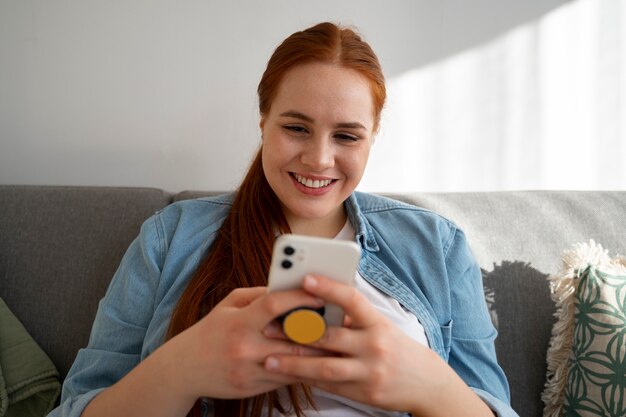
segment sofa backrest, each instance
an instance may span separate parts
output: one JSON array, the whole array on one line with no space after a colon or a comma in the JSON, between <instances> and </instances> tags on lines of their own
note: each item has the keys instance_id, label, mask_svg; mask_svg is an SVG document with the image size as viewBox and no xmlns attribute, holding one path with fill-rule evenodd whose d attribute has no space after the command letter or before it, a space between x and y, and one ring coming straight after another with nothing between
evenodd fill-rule
<instances>
[{"instance_id":1,"label":"sofa backrest","mask_svg":"<svg viewBox=\"0 0 626 417\"><path fill-rule=\"evenodd\" d=\"M540 395L545 381L546 365L545 359L554 313L546 277L558 270L561 253L573 244L594 239L612 252L626 253L626 192L529 191L524 192L430 193L401 194L394 197L442 214L457 223L465 232L483 271L485 289L493 320L500 334L496 342L499 360L509 379L513 407L522 416L539 416L542 409ZM79 348L86 345L97 306L124 252L147 217L172 201L216 194L204 192L184 192L172 197L159 190L131 188L0 186L0 295L65 376Z\"/></svg>"},{"instance_id":2,"label":"sofa backrest","mask_svg":"<svg viewBox=\"0 0 626 417\"><path fill-rule=\"evenodd\" d=\"M160 190L151 189L79 187L0 186L0 296L56 365L62 377L66 375L79 348L86 346L97 307L125 251L139 231L140 226L145 219L168 203L172 199Z\"/></svg>"}]
</instances>

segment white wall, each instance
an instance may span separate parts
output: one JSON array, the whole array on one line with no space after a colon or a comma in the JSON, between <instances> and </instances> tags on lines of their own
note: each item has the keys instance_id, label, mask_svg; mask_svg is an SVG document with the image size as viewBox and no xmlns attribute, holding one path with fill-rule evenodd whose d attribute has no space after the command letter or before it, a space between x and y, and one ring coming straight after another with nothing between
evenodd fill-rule
<instances>
[{"instance_id":1,"label":"white wall","mask_svg":"<svg viewBox=\"0 0 626 417\"><path fill-rule=\"evenodd\" d=\"M223 190L236 186L259 142L256 84L274 47L287 35L325 19L357 26L377 52L389 80L486 42L525 22L537 18L565 2L561 0L382 0L378 1L342 0L295 1L291 0L239 1L167 1L163 0L69 1L0 0L0 184L110 185L159 187L174 192L186 189ZM375 187L386 188L379 180Z\"/></svg>"}]
</instances>

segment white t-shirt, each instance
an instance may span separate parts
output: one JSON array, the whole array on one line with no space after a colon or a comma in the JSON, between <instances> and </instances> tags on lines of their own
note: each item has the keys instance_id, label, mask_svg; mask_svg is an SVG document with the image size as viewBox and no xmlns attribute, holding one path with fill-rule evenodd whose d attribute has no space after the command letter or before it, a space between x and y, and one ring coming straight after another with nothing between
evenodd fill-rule
<instances>
[{"instance_id":1,"label":"white t-shirt","mask_svg":"<svg viewBox=\"0 0 626 417\"><path fill-rule=\"evenodd\" d=\"M384 315L392 321L409 336L423 345L428 346L428 342L423 327L414 315L400 305L398 301L380 291L370 284L357 272L355 283L356 288ZM320 390L312 388L313 399L319 411L305 410L306 417L393 417L402 416L403 413L383 410ZM344 227L334 239L355 240L355 231L348 220ZM279 393L282 404L288 404L289 398L286 389L281 389ZM273 415L279 417L287 417L275 410ZM291 416L296 414L287 414Z\"/></svg>"}]
</instances>

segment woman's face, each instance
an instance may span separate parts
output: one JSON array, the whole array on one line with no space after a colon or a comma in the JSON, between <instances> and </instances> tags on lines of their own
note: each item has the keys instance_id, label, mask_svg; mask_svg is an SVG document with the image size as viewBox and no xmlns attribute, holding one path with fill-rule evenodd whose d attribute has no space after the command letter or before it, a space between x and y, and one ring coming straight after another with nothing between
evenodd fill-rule
<instances>
[{"instance_id":1,"label":"woman's face","mask_svg":"<svg viewBox=\"0 0 626 417\"><path fill-rule=\"evenodd\" d=\"M374 107L371 90L367 80L356 71L329 64L313 63L294 67L285 74L269 111L261 120L263 140L262 159L264 172L269 183L281 202L288 222L293 230L304 223L323 225L335 224L339 221L345 221L343 203L354 190L362 177L368 158L373 139L374 119Z\"/></svg>"}]
</instances>

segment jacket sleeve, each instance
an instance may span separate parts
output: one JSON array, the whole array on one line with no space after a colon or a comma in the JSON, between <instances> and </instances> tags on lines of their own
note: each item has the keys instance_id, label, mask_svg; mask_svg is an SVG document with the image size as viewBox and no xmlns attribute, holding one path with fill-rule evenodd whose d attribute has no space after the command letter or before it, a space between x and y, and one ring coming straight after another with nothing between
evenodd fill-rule
<instances>
[{"instance_id":1,"label":"jacket sleeve","mask_svg":"<svg viewBox=\"0 0 626 417\"><path fill-rule=\"evenodd\" d=\"M460 376L498 416L505 417L517 416L510 406L509 386L505 374L497 362L494 342L497 332L490 318L485 299L480 268L471 252L463 232L455 228L453 239L445 255L448 278L450 283L451 301L450 345L449 364Z\"/></svg>"},{"instance_id":2,"label":"jacket sleeve","mask_svg":"<svg viewBox=\"0 0 626 417\"><path fill-rule=\"evenodd\" d=\"M132 243L125 254L114 276L104 297L100 302L87 347L79 351L63 385L60 405L50 413L48 417L78 417L90 401L103 390L117 382L140 362L144 338L154 310L155 295L158 287L165 249L162 229L157 216L153 216L143 224L139 235Z\"/></svg>"}]
</instances>

